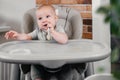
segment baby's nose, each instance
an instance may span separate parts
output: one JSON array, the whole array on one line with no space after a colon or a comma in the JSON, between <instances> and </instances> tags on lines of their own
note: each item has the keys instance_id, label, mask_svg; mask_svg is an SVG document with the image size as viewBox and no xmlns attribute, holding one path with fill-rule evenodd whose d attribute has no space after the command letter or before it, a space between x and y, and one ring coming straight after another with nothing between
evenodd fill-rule
<instances>
[{"instance_id":1,"label":"baby's nose","mask_svg":"<svg viewBox=\"0 0 120 80\"><path fill-rule=\"evenodd\" d=\"M43 23L47 22L47 19L43 19L42 23L43 21Z\"/></svg>"}]
</instances>

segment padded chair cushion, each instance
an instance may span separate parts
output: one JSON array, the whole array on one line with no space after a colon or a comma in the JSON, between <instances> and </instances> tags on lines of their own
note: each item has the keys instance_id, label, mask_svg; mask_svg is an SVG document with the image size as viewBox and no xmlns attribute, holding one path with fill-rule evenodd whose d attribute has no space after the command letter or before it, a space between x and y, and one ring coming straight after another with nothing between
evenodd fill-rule
<instances>
[{"instance_id":1,"label":"padded chair cushion","mask_svg":"<svg viewBox=\"0 0 120 80\"><path fill-rule=\"evenodd\" d=\"M82 38L82 34L83 28L82 29L83 25L83 24L81 16L79 12L74 9L67 7L57 6L59 5L53 5L56 9L58 12L58 17L61 19L65 19L65 20L70 22L72 27L72 39L78 39Z\"/></svg>"},{"instance_id":2,"label":"padded chair cushion","mask_svg":"<svg viewBox=\"0 0 120 80\"><path fill-rule=\"evenodd\" d=\"M71 8L59 6L53 5L58 12L58 16L62 23L62 24L66 24L62 26L66 26L63 28L65 28L65 32L66 32L70 40L71 39L81 39L82 37L82 32L83 28L82 30L83 25L81 16L79 12ZM36 27L38 27L37 21L35 13L36 9L34 8L29 10L28 10L26 14L25 13L24 18L23 22L24 20L23 25L24 31L25 33L29 33L33 31ZM21 69L23 69L24 73L27 73L29 70L30 65L23 65ZM24 71L24 67L25 68L28 67L28 70Z\"/></svg>"},{"instance_id":3,"label":"padded chair cushion","mask_svg":"<svg viewBox=\"0 0 120 80\"><path fill-rule=\"evenodd\" d=\"M58 19L58 21L56 25L56 26L60 26L64 28L65 32L70 40L72 37L72 27L69 21L67 21L63 19Z\"/></svg>"},{"instance_id":4,"label":"padded chair cushion","mask_svg":"<svg viewBox=\"0 0 120 80\"><path fill-rule=\"evenodd\" d=\"M82 36L82 27L83 27L82 23L82 19L79 12L71 8L66 7L56 6L54 4L54 6L58 12L58 15L59 19L63 19L66 20L66 24L65 22L66 25L70 23L70 25L71 25L69 29L71 29L72 33L71 31L72 34L71 37L72 35L71 39L80 39ZM33 31L35 27L38 27L36 19L36 17L35 13L36 9L34 8L28 11L27 12L24 16L24 18L23 22L24 20L23 24L24 26L23 27L25 31L25 33L28 33ZM68 35L68 33L70 32L66 31ZM68 29L67 26L66 29Z\"/></svg>"}]
</instances>

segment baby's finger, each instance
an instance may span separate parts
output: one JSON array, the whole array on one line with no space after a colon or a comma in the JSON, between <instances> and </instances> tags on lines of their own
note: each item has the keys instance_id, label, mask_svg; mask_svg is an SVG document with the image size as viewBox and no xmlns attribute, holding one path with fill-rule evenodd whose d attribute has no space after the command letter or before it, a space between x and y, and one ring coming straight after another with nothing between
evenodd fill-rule
<instances>
[{"instance_id":1,"label":"baby's finger","mask_svg":"<svg viewBox=\"0 0 120 80\"><path fill-rule=\"evenodd\" d=\"M17 39L17 34L13 34L13 39Z\"/></svg>"},{"instance_id":2,"label":"baby's finger","mask_svg":"<svg viewBox=\"0 0 120 80\"><path fill-rule=\"evenodd\" d=\"M9 38L13 38L14 33L13 32L9 32Z\"/></svg>"},{"instance_id":3,"label":"baby's finger","mask_svg":"<svg viewBox=\"0 0 120 80\"><path fill-rule=\"evenodd\" d=\"M8 39L8 34L9 36L8 32L6 32L4 37L7 39Z\"/></svg>"},{"instance_id":4,"label":"baby's finger","mask_svg":"<svg viewBox=\"0 0 120 80\"><path fill-rule=\"evenodd\" d=\"M54 30L54 26L51 24L47 25L50 27L47 28L50 28L50 32Z\"/></svg>"},{"instance_id":5,"label":"baby's finger","mask_svg":"<svg viewBox=\"0 0 120 80\"><path fill-rule=\"evenodd\" d=\"M53 26L50 22L47 26L49 27L47 28L53 28Z\"/></svg>"}]
</instances>

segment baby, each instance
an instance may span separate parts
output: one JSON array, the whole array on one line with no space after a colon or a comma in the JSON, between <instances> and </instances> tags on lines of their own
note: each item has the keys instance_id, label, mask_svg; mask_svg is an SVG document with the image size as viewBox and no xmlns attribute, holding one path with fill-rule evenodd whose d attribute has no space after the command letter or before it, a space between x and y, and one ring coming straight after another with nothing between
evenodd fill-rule
<instances>
[{"instance_id":1,"label":"baby","mask_svg":"<svg viewBox=\"0 0 120 80\"><path fill-rule=\"evenodd\" d=\"M38 28L37 28L32 32L28 34L21 34L15 31L10 31L5 34L5 38L7 39L11 39L26 40L38 39L39 40L54 40L58 42L59 43L63 44L67 43L68 39L68 37L66 33L65 32L63 24L64 25L61 21L60 22L55 12L55 10L53 6L49 5L42 5L38 8L37 8L36 12L36 16L38 25ZM59 80L80 80L79 78L79 74L77 70L69 64L63 66L56 69L50 69L43 66L39 64L35 64L37 65L31 65L31 76L32 80L48 80L52 79L50 78L54 76Z\"/></svg>"},{"instance_id":2,"label":"baby","mask_svg":"<svg viewBox=\"0 0 120 80\"><path fill-rule=\"evenodd\" d=\"M63 44L67 42L68 40L68 38L63 28L64 27L58 26L56 28L56 23L58 19L57 15L56 15L54 7L53 7L49 5L43 5L39 7L36 11L36 15L38 26L39 27L32 32L33 33L25 34L21 34L15 31L10 31L5 34L5 38L7 39L11 39L26 40L31 40L37 38L40 40L49 40L53 38L53 39L59 43L62 43Z\"/></svg>"}]
</instances>

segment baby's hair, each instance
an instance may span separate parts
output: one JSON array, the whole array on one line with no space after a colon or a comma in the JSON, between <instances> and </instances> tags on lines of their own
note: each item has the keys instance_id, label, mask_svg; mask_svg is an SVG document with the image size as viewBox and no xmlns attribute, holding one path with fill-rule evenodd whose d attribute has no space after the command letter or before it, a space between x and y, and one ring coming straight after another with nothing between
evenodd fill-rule
<instances>
[{"instance_id":1,"label":"baby's hair","mask_svg":"<svg viewBox=\"0 0 120 80\"><path fill-rule=\"evenodd\" d=\"M37 9L37 10L41 9L41 8L46 6L51 7L51 8L55 13L55 8L50 4L42 4L38 6Z\"/></svg>"}]
</instances>

